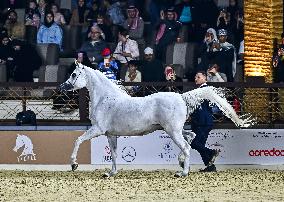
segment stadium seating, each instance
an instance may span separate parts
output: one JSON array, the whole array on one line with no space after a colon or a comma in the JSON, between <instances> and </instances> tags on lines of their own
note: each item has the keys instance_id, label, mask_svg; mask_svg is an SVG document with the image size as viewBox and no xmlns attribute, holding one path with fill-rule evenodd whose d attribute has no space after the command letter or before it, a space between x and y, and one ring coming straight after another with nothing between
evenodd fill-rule
<instances>
[{"instance_id":1,"label":"stadium seating","mask_svg":"<svg viewBox=\"0 0 284 202\"><path fill-rule=\"evenodd\" d=\"M25 39L28 43L32 44L36 44L37 42L37 27L29 25L27 25L25 31Z\"/></svg>"},{"instance_id":2,"label":"stadium seating","mask_svg":"<svg viewBox=\"0 0 284 202\"><path fill-rule=\"evenodd\" d=\"M62 27L63 33L63 52L60 53L60 57L73 57L77 50L81 47L82 41L82 26L76 26L66 25Z\"/></svg>"}]
</instances>

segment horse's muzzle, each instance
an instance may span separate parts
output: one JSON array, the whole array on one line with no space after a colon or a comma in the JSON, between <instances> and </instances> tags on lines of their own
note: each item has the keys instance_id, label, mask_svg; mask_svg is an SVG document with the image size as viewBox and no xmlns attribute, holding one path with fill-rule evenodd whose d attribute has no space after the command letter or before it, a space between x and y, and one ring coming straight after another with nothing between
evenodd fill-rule
<instances>
[{"instance_id":1,"label":"horse's muzzle","mask_svg":"<svg viewBox=\"0 0 284 202\"><path fill-rule=\"evenodd\" d=\"M63 83L59 86L58 90L61 92L65 92L74 88L74 86L70 83L65 83L67 82Z\"/></svg>"}]
</instances>

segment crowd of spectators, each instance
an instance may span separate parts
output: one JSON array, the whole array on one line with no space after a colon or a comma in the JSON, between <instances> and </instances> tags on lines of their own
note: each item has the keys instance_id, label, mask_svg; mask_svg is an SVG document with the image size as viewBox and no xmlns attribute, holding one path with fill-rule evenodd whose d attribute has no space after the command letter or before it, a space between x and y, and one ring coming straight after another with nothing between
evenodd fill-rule
<instances>
[{"instance_id":1,"label":"crowd of spectators","mask_svg":"<svg viewBox=\"0 0 284 202\"><path fill-rule=\"evenodd\" d=\"M39 44L57 44L61 52L65 52L63 44L64 36L63 26L81 26L81 32L79 36L83 41L81 45L71 57L77 58L79 53L87 56L89 65L106 73L113 79L121 79L127 81L176 81L191 80L185 76L180 77L176 75L175 70L172 64L166 64L167 48L170 44L187 42L198 44L198 51L197 64L192 71L208 71L208 78L215 82L233 81L237 70L237 63L242 63L243 37L243 16L242 5L238 5L238 0L223 1L219 0L86 0L73 0L69 9L61 8L63 0L0 0L0 64L6 65L8 79L16 81L32 81L33 70L37 69L42 65L35 48ZM36 44L29 44L25 39L27 26L33 26L37 28ZM20 72L27 72L22 77L18 79L16 70ZM19 19L18 10L24 10L23 19ZM153 40L146 40L145 35L152 35ZM179 37L182 30L186 30L183 37ZM25 53L24 49L29 49L29 54ZM147 24L151 29L144 30ZM105 55L108 50L110 55ZM23 58L29 59L23 62Z\"/></svg>"}]
</instances>

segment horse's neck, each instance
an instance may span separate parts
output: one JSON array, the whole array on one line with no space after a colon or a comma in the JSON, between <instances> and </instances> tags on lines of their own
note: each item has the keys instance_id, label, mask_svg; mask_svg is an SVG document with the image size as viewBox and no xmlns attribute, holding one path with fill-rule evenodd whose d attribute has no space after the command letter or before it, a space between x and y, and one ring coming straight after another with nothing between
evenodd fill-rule
<instances>
[{"instance_id":1,"label":"horse's neck","mask_svg":"<svg viewBox=\"0 0 284 202\"><path fill-rule=\"evenodd\" d=\"M88 81L86 86L89 92L90 97L93 105L96 105L99 100L104 97L118 97L122 95L124 95L123 94L119 88L107 78L99 72L95 72L99 70L94 70L90 68L86 68L86 73Z\"/></svg>"}]
</instances>

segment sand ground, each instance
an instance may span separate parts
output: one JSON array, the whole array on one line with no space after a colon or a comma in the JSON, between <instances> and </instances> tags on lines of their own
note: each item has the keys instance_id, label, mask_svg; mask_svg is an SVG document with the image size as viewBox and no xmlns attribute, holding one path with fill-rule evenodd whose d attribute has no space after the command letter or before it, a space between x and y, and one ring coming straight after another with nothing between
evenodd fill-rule
<instances>
[{"instance_id":1,"label":"sand ground","mask_svg":"<svg viewBox=\"0 0 284 202\"><path fill-rule=\"evenodd\" d=\"M284 171L280 170L254 169L227 169L214 173L201 173L196 170L190 172L189 176L184 178L174 178L175 170L159 170L153 171L137 170L122 170L114 177L107 179L101 178L106 169L100 169L91 171L78 171L74 172L68 171L48 171L0 170L0 201L219 201L284 201Z\"/></svg>"}]
</instances>

